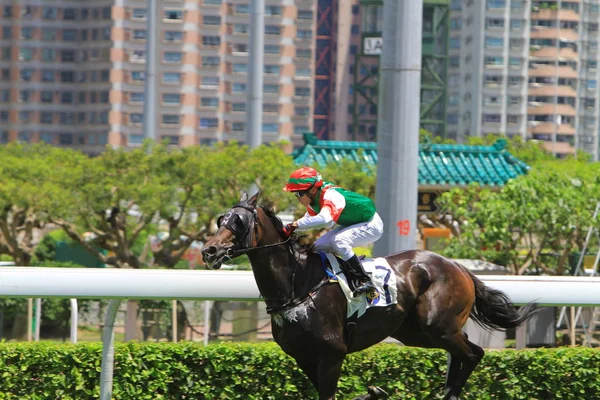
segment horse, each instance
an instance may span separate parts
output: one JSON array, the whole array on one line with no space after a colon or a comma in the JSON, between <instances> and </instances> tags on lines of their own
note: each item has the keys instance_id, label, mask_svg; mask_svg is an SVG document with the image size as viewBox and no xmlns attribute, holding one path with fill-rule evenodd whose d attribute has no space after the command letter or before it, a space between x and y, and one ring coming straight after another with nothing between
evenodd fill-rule
<instances>
[{"instance_id":1,"label":"horse","mask_svg":"<svg viewBox=\"0 0 600 400\"><path fill-rule=\"evenodd\" d=\"M484 355L484 349L469 341L462 328L469 317L487 330L503 330L517 327L539 310L537 303L531 303L517 310L510 302L505 293L488 287L469 271L458 263L435 253L423 250L407 250L385 257L397 278L397 303L386 307L371 307L357 320L350 330L346 320L347 299L338 285L331 282L324 269L322 257L309 249L303 253L296 240L287 237L283 232L283 224L269 205L257 205L260 192L250 198L244 193L239 202L217 221L218 229L214 236L206 242L202 250L203 260L210 269L218 269L225 260L246 254L250 260L255 280L271 317L272 334L274 339L286 354L292 357L317 390L320 400L335 399L342 364L347 354L365 349L391 336L405 345L446 350L449 358L443 399L457 400L467 380ZM387 398L387 393L379 387L369 385L367 394L359 396L354 400L371 400Z\"/></svg>"}]
</instances>

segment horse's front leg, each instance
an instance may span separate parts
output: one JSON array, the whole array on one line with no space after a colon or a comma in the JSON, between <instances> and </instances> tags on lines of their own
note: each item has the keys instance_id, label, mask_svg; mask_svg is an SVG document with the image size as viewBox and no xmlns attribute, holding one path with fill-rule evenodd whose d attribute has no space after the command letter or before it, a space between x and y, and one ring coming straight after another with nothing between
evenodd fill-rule
<instances>
[{"instance_id":1,"label":"horse's front leg","mask_svg":"<svg viewBox=\"0 0 600 400\"><path fill-rule=\"evenodd\" d=\"M346 354L341 355L337 354L326 354L321 356L317 367L318 381L318 385L317 389L319 394L319 400L334 400L337 391L337 387L342 365Z\"/></svg>"}]
</instances>

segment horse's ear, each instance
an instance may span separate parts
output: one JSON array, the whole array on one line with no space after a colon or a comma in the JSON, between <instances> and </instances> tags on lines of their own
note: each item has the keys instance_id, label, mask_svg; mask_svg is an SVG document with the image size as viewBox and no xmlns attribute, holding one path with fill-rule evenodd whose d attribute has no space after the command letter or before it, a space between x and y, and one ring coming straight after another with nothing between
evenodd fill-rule
<instances>
[{"instance_id":1,"label":"horse's ear","mask_svg":"<svg viewBox=\"0 0 600 400\"><path fill-rule=\"evenodd\" d=\"M244 202L248 200L248 196L246 192L243 192L243 193L239 201L239 203L240 203Z\"/></svg>"},{"instance_id":2,"label":"horse's ear","mask_svg":"<svg viewBox=\"0 0 600 400\"><path fill-rule=\"evenodd\" d=\"M257 203L261 193L259 190L258 192L251 197L248 201L248 203L254 207L256 207Z\"/></svg>"}]
</instances>

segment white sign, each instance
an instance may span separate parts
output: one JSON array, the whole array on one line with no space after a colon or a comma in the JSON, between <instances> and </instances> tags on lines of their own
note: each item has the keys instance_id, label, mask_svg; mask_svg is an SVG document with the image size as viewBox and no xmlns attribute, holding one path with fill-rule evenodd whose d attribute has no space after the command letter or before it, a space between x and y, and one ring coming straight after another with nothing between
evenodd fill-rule
<instances>
[{"instance_id":1,"label":"white sign","mask_svg":"<svg viewBox=\"0 0 600 400\"><path fill-rule=\"evenodd\" d=\"M381 55L382 51L383 43L382 37L363 37L363 55Z\"/></svg>"}]
</instances>

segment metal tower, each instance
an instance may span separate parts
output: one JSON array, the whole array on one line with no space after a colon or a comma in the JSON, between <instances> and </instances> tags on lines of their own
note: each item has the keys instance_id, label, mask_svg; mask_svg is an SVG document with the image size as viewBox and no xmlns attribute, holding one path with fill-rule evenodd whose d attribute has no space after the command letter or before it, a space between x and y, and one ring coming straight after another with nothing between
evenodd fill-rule
<instances>
[{"instance_id":1,"label":"metal tower","mask_svg":"<svg viewBox=\"0 0 600 400\"><path fill-rule=\"evenodd\" d=\"M423 12L421 98L420 117L421 127L439 136L446 137L446 117L449 17L449 0L424 0ZM379 56L381 52L382 20L383 0L361 0L362 35L361 48L355 59L353 90L353 125L352 140L376 141L377 123L377 111L379 76Z\"/></svg>"}]
</instances>

